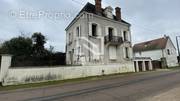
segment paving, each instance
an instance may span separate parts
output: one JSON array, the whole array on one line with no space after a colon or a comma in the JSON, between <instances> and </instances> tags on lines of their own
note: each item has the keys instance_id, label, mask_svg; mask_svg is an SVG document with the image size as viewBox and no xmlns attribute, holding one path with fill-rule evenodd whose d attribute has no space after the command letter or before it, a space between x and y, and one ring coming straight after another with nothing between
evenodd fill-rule
<instances>
[{"instance_id":1,"label":"paving","mask_svg":"<svg viewBox=\"0 0 180 101\"><path fill-rule=\"evenodd\" d=\"M57 85L53 86L36 88L32 89L26 89L11 91L0 92L0 101L157 101L161 101L161 99L165 95L170 95L166 97L171 98L170 94L168 94L172 92L176 92L180 91L180 70L167 70L165 71L149 72L145 73L141 73L133 74L122 76L107 77L107 79L99 80L93 80L82 82L77 82ZM162 101L166 101L166 99L162 100Z\"/></svg>"}]
</instances>

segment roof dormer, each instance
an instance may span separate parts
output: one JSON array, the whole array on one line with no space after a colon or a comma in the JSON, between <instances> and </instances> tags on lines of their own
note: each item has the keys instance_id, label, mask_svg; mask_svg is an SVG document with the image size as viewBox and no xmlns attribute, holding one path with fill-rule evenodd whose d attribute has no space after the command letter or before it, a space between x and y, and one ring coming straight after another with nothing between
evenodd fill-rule
<instances>
[{"instance_id":1,"label":"roof dormer","mask_svg":"<svg viewBox=\"0 0 180 101\"><path fill-rule=\"evenodd\" d=\"M112 11L113 13L113 8L110 6L109 6L105 8L104 13L106 17L113 19L113 15Z\"/></svg>"}]
</instances>

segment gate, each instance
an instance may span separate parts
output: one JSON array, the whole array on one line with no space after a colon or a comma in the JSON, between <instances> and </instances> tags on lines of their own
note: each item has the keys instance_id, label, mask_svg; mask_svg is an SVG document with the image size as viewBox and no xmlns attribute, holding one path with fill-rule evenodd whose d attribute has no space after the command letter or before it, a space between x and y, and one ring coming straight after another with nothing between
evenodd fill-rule
<instances>
[{"instance_id":1,"label":"gate","mask_svg":"<svg viewBox=\"0 0 180 101\"><path fill-rule=\"evenodd\" d=\"M162 65L161 61L152 61L153 68L156 69L162 69Z\"/></svg>"}]
</instances>

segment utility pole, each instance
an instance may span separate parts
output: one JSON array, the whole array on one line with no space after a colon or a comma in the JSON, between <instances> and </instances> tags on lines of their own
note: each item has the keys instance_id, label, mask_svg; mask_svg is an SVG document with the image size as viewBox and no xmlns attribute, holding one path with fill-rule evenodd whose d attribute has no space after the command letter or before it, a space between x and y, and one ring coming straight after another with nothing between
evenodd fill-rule
<instances>
[{"instance_id":1,"label":"utility pole","mask_svg":"<svg viewBox=\"0 0 180 101\"><path fill-rule=\"evenodd\" d=\"M176 36L176 40L178 52L178 62L180 65L180 51L179 44L178 37L180 37L180 36Z\"/></svg>"}]
</instances>

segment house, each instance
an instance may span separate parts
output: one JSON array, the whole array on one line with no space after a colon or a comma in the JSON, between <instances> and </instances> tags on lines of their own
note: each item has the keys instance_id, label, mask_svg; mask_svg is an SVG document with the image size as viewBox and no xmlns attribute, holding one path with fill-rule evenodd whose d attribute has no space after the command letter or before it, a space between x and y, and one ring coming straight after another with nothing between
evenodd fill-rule
<instances>
[{"instance_id":1,"label":"house","mask_svg":"<svg viewBox=\"0 0 180 101\"><path fill-rule=\"evenodd\" d=\"M101 4L101 0L95 0L95 5L91 4L92 3L87 3L84 7L78 14L76 18L70 23L66 29L66 63L72 65L81 65L112 64L117 64L115 63L124 64L133 64L132 58L133 58L131 35L130 24L122 19L121 16L121 10L120 6L115 8L115 13L112 13L114 9L110 6L106 7L107 8L102 8Z\"/></svg>"},{"instance_id":2,"label":"house","mask_svg":"<svg viewBox=\"0 0 180 101\"><path fill-rule=\"evenodd\" d=\"M133 49L134 53L134 57L150 57L153 61L153 67L155 68L159 67L158 68L168 67L177 66L177 56L176 49L174 45L169 36L164 36L164 37L149 41L140 43L134 45Z\"/></svg>"}]
</instances>

